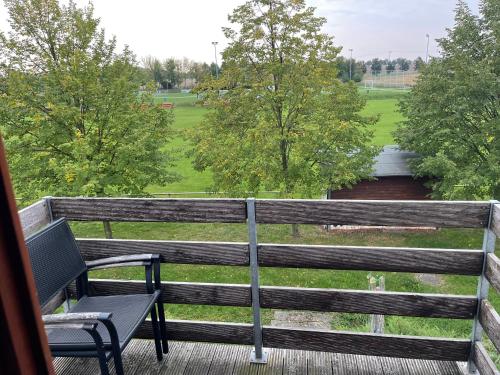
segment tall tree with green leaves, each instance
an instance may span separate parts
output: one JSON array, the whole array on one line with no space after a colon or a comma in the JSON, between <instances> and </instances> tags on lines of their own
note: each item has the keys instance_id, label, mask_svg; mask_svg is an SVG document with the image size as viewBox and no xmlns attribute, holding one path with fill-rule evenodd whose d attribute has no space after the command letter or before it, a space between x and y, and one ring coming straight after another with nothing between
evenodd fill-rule
<instances>
[{"instance_id":1,"label":"tall tree with green leaves","mask_svg":"<svg viewBox=\"0 0 500 375\"><path fill-rule=\"evenodd\" d=\"M11 33L0 33L0 125L7 144L8 154L17 195L26 199L34 199L43 194L62 195L90 195L141 194L150 183L166 183L174 177L167 169L171 159L160 150L171 133L169 125L172 121L172 114L153 105L151 90L138 97L137 67L133 54L126 48L118 53L115 39L108 40L93 13L92 5L80 9L72 2L62 6L55 0L4 0L10 15Z\"/></svg>"},{"instance_id":2,"label":"tall tree with green leaves","mask_svg":"<svg viewBox=\"0 0 500 375\"><path fill-rule=\"evenodd\" d=\"M401 147L418 152L422 156L412 165L418 175L429 175L437 177L433 186L435 196L450 199L484 199L500 197L500 74L498 54L500 20L498 0L483 0L480 17L473 15L465 3L460 1L456 10L455 23L454 27L448 30L448 35L438 41L442 52L441 58L433 58L428 65L424 67L410 95L406 96L401 105L402 113L408 118L398 128L396 135Z\"/></svg>"},{"instance_id":3,"label":"tall tree with green leaves","mask_svg":"<svg viewBox=\"0 0 500 375\"><path fill-rule=\"evenodd\" d=\"M326 19L314 16L314 8L306 7L304 0L251 0L235 9L228 19L237 29L223 28L230 44L223 53L224 67L220 80L202 85L206 104L211 109L202 124L194 131L195 154L194 165L197 170L211 169L214 177L214 189L228 191L235 195L243 195L264 190L280 190L282 197L317 197L329 187L336 188L352 184L370 173L372 159L377 150L369 145L372 135L370 126L375 120L358 114L365 104L354 84L344 84L338 79L335 59L340 49L334 46L331 37L320 31ZM221 88L228 89L223 94Z\"/></svg>"}]
</instances>

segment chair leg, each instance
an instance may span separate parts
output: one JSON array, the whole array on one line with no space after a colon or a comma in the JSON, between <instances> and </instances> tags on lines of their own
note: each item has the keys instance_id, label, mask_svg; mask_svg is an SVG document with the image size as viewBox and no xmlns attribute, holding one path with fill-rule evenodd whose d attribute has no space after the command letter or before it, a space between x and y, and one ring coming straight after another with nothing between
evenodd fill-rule
<instances>
[{"instance_id":1,"label":"chair leg","mask_svg":"<svg viewBox=\"0 0 500 375\"><path fill-rule=\"evenodd\" d=\"M101 337L97 331L97 330L93 329L91 330L86 330L93 338L96 344L96 350L101 372L101 375L109 375L109 370L106 358L105 351Z\"/></svg>"},{"instance_id":2,"label":"chair leg","mask_svg":"<svg viewBox=\"0 0 500 375\"><path fill-rule=\"evenodd\" d=\"M118 375L122 375L126 374L124 372L122 358L120 350L119 349L117 353L116 350L113 357L115 368L116 374Z\"/></svg>"},{"instance_id":3,"label":"chair leg","mask_svg":"<svg viewBox=\"0 0 500 375\"><path fill-rule=\"evenodd\" d=\"M164 307L163 303L159 301L157 304L158 306L158 311L160 324L160 328L162 341L163 354L167 354L169 350L168 347L167 333L166 326Z\"/></svg>"},{"instance_id":4,"label":"chair leg","mask_svg":"<svg viewBox=\"0 0 500 375\"><path fill-rule=\"evenodd\" d=\"M161 361L163 357L161 345L161 336L158 321L156 309L157 308L154 304L151 310L152 326L156 352L158 361Z\"/></svg>"}]
</instances>

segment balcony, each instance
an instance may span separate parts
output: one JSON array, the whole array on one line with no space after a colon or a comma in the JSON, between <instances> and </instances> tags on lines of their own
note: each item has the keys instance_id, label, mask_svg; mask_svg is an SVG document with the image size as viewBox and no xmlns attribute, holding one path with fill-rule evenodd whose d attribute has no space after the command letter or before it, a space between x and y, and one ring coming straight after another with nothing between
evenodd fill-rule
<instances>
[{"instance_id":1,"label":"balcony","mask_svg":"<svg viewBox=\"0 0 500 375\"><path fill-rule=\"evenodd\" d=\"M162 263L238 266L247 267L252 279L250 285L183 282L162 282L164 304L179 304L251 307L253 324L175 320L167 321L171 350L162 362L156 362L152 342L152 334L149 323L143 326L124 354L126 373L208 374L463 374L467 362L470 369L477 368L481 374L499 374L481 341L484 331L496 348L500 350L500 318L487 299L489 284L500 293L500 261L494 254L495 237L500 235L500 204L493 202L378 201L210 199L47 198L19 212L26 236L53 220L64 217L72 221L221 223L245 224L248 230L248 242L213 242L100 239L79 239L78 243L85 260L144 252L160 254ZM308 245L300 244L259 243L257 236L258 225L301 224L458 228L484 228L484 246L479 250ZM260 285L259 270L265 267L422 273L477 276L478 295L461 295L288 287ZM470 320L474 323L470 339L458 339L266 326L261 323L261 309L301 310ZM95 279L91 281L93 295L103 295L133 293L143 289L141 281ZM86 359L58 359L54 362L60 374L99 373L97 361ZM64 295L55 298L49 310L55 309L63 303Z\"/></svg>"}]
</instances>

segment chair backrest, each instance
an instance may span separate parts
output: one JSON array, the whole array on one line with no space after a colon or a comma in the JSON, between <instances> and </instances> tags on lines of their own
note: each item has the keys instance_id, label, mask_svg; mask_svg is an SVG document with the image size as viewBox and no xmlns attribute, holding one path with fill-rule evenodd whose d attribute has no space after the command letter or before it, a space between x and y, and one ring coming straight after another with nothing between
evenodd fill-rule
<instances>
[{"instance_id":1,"label":"chair backrest","mask_svg":"<svg viewBox=\"0 0 500 375\"><path fill-rule=\"evenodd\" d=\"M58 292L66 287L87 269L85 263L82 258L72 232L66 220L63 218L52 223L41 231L28 238L26 242L28 249L35 281L41 306L43 306L53 298Z\"/></svg>"}]
</instances>

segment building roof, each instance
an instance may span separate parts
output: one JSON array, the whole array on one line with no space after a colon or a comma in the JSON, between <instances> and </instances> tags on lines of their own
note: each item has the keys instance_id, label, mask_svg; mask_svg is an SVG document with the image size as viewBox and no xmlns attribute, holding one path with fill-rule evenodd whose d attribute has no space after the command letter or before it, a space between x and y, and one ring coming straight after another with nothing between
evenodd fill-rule
<instances>
[{"instance_id":1,"label":"building roof","mask_svg":"<svg viewBox=\"0 0 500 375\"><path fill-rule=\"evenodd\" d=\"M384 147L380 154L375 157L374 171L371 175L375 177L396 176L413 176L408 163L412 159L419 157L416 153L408 151L400 150L398 145L389 145Z\"/></svg>"}]
</instances>

